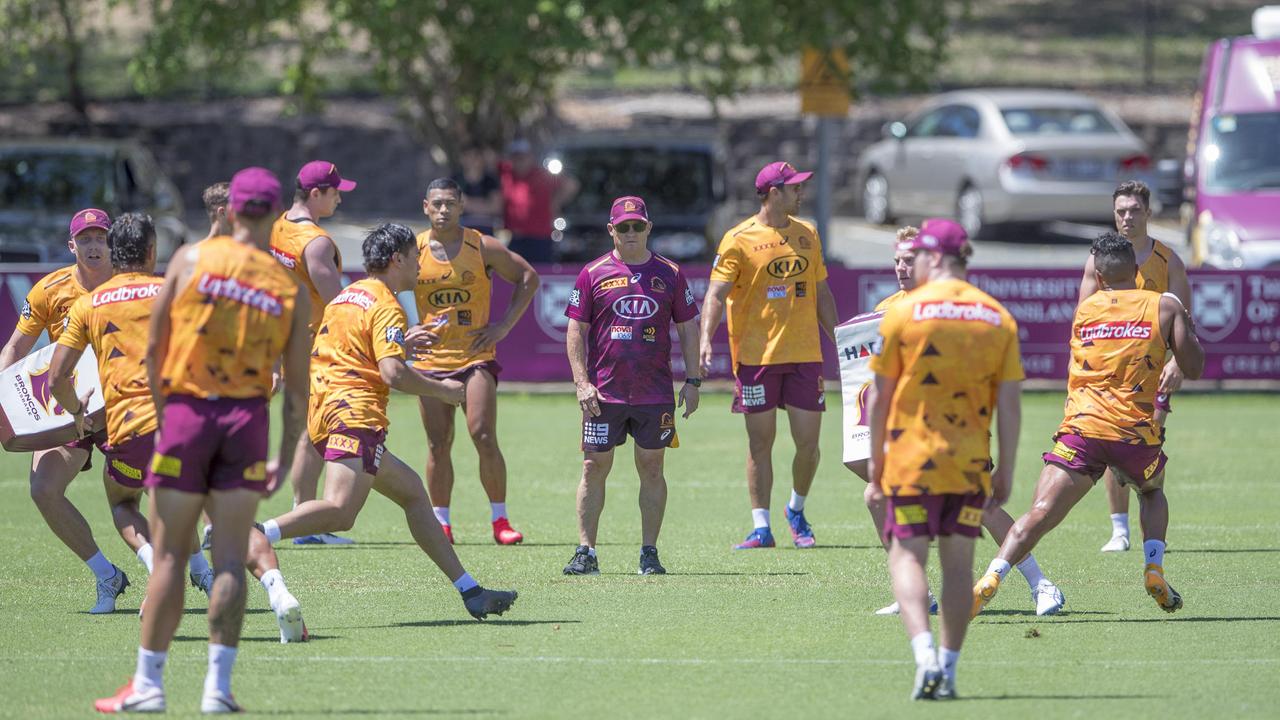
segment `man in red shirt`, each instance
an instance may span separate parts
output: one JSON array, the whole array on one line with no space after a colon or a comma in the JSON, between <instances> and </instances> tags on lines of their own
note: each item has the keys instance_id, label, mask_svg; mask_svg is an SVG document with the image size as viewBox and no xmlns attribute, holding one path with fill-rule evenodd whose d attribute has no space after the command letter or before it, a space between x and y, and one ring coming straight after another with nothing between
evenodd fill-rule
<instances>
[{"instance_id":1,"label":"man in red shirt","mask_svg":"<svg viewBox=\"0 0 1280 720\"><path fill-rule=\"evenodd\" d=\"M538 163L528 140L516 139L508 147L508 160L501 162L499 168L504 210L504 226L511 234L510 249L532 263L552 261L552 222L561 205L577 193L580 184L573 178L562 174L552 174Z\"/></svg>"}]
</instances>

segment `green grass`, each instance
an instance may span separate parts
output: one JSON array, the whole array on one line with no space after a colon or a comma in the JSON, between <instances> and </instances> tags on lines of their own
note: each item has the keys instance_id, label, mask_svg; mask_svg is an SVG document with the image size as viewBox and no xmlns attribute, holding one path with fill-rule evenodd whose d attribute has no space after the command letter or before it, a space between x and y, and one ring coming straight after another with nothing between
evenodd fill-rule
<instances>
[{"instance_id":1,"label":"green grass","mask_svg":"<svg viewBox=\"0 0 1280 720\"><path fill-rule=\"evenodd\" d=\"M483 584L520 589L520 601L506 617L476 624L467 617L455 592L410 541L401 517L384 498L372 498L351 534L362 544L349 548L279 548L283 571L315 638L307 645L281 646L261 588L253 584L235 687L238 698L257 714L297 716L662 717L1107 717L1156 713L1163 718L1273 716L1280 692L1270 679L1280 664L1280 614L1272 604L1280 579L1275 395L1180 395L1169 432L1171 525L1167 571L1187 602L1184 612L1168 617L1143 593L1139 553L1099 554L1109 531L1103 494L1096 490L1036 551L1043 567L1067 594L1066 612L1055 618L1036 618L1023 580L1015 577L971 629L958 676L962 703L941 707L907 702L913 667L901 623L871 613L891 600L883 557L861 502L863 484L839 465L839 414L829 413L823 435L824 460L809 506L820 548L733 552L750 525L743 476L745 436L724 395L708 394L703 410L681 425L682 447L668 454L669 508L660 545L670 576L636 577L639 531L635 474L625 450L619 454L602 525L600 577L568 578L560 574L576 543L574 496L580 459L575 405L568 396L502 396L500 430L511 474L510 508L528 543L500 549L489 542L487 509L475 475L475 455L465 437L456 449L455 527L462 561ZM30 718L88 717L91 699L110 692L132 673L138 637L137 607L145 574L114 534L95 472L73 483L69 497L85 512L106 555L133 575L134 584L113 616L88 617L94 591L90 574L46 529L26 493L26 456L4 455L0 498L0 716ZM195 711L205 665L205 599L189 589L187 612L172 651L166 678L172 715ZM1028 394L1012 512L1026 510L1048 436L1061 418L1061 393ZM411 401L395 398L390 448L420 468L426 446ZM284 491L259 512L261 517L288 508ZM995 546L981 539L977 564L984 567ZM789 465L790 442L777 447L776 467ZM773 498L780 512L788 483L779 482ZM774 518L775 534L788 536L781 517Z\"/></svg>"}]
</instances>

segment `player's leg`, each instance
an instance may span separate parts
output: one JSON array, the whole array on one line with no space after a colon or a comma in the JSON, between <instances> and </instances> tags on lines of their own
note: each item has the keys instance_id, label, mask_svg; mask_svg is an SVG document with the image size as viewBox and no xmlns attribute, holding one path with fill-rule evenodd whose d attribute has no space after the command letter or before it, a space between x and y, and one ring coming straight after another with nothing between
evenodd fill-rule
<instances>
[{"instance_id":1,"label":"player's leg","mask_svg":"<svg viewBox=\"0 0 1280 720\"><path fill-rule=\"evenodd\" d=\"M280 632L281 643L304 642L308 639L308 633L302 617L300 603L289 591L279 567L278 557L266 535L255 527L250 528L248 547L245 566L260 583L267 593L269 605L276 617Z\"/></svg>"},{"instance_id":2,"label":"player's leg","mask_svg":"<svg viewBox=\"0 0 1280 720\"><path fill-rule=\"evenodd\" d=\"M125 486L114 480L109 473L104 473L103 483L106 500L111 512L113 523L122 540L136 555L149 574L152 570L153 558L153 550L150 540L150 532L147 520L140 508L140 503L144 494L142 489Z\"/></svg>"},{"instance_id":3,"label":"player's leg","mask_svg":"<svg viewBox=\"0 0 1280 720\"><path fill-rule=\"evenodd\" d=\"M1056 585L1046 578L1033 555L1029 552L1024 558L1017 562L1015 566L1028 582L1037 614L1041 616L1057 614L1066 602L1062 593ZM985 510L983 517L983 526L998 545L1002 544L1014 523L1013 519L1001 506Z\"/></svg>"},{"instance_id":4,"label":"player's leg","mask_svg":"<svg viewBox=\"0 0 1280 720\"><path fill-rule=\"evenodd\" d=\"M793 488L785 513L796 548L812 547L815 543L814 534L804 514L805 501L810 491L817 469L820 457L819 444L822 412L802 409L789 405L787 410L791 434L796 450L792 465Z\"/></svg>"},{"instance_id":5,"label":"player's leg","mask_svg":"<svg viewBox=\"0 0 1280 720\"><path fill-rule=\"evenodd\" d=\"M737 545L736 549L746 549L776 546L771 532L769 512L773 482L772 448L776 437L776 409L771 408L760 412L752 412L744 415L748 439L748 451L746 469L748 492L752 510L753 530L742 543Z\"/></svg>"},{"instance_id":6,"label":"player's leg","mask_svg":"<svg viewBox=\"0 0 1280 720\"><path fill-rule=\"evenodd\" d=\"M141 642L133 691L145 695L150 688L163 688L163 670L170 644L182 618L184 605L184 576L196 523L206 499L206 495L160 487L151 490L150 527L154 552L153 569L147 585L147 611L141 621Z\"/></svg>"},{"instance_id":7,"label":"player's leg","mask_svg":"<svg viewBox=\"0 0 1280 720\"><path fill-rule=\"evenodd\" d=\"M505 460L497 441L497 381L488 369L481 367L470 374L466 381L464 410L469 433L477 452L480 479L491 506L491 518L494 540L501 545L519 544L523 539L523 535L511 527L506 510L507 472Z\"/></svg>"},{"instance_id":8,"label":"player's leg","mask_svg":"<svg viewBox=\"0 0 1280 720\"><path fill-rule=\"evenodd\" d=\"M459 591L469 613L478 620L490 614L502 615L518 596L514 591L496 591L483 588L465 571L451 544L446 538L432 510L431 504L422 481L413 470L390 452L383 450L373 478L373 488L402 508L411 533L419 546ZM367 476L368 462L362 467L358 459L346 459L339 462L347 472Z\"/></svg>"},{"instance_id":9,"label":"player's leg","mask_svg":"<svg viewBox=\"0 0 1280 720\"><path fill-rule=\"evenodd\" d=\"M84 466L90 451L83 447L62 447L33 453L29 479L30 495L46 523L56 536L84 562L94 574L97 582L97 601L89 613L98 614L114 612L116 599L129 584L126 573L106 559L98 547L86 519L65 495L67 488Z\"/></svg>"},{"instance_id":10,"label":"player's leg","mask_svg":"<svg viewBox=\"0 0 1280 720\"><path fill-rule=\"evenodd\" d=\"M1111 537L1101 549L1102 552L1118 552L1130 550L1129 514L1129 490L1117 480L1114 469L1108 467L1103 475L1103 481L1108 501L1112 531Z\"/></svg>"},{"instance_id":11,"label":"player's leg","mask_svg":"<svg viewBox=\"0 0 1280 720\"><path fill-rule=\"evenodd\" d=\"M973 584L974 538L958 534L949 534L938 537L940 563L942 572L942 593L940 614L940 646L938 650L938 659L945 678L935 694L938 699L954 699L956 667L969 623L972 599L971 590Z\"/></svg>"},{"instance_id":12,"label":"player's leg","mask_svg":"<svg viewBox=\"0 0 1280 720\"><path fill-rule=\"evenodd\" d=\"M271 544L286 538L351 529L373 486L373 478L367 473L360 471L361 461L355 458L326 461L324 495L322 499L306 501L284 514L263 523L263 531Z\"/></svg>"},{"instance_id":13,"label":"player's leg","mask_svg":"<svg viewBox=\"0 0 1280 720\"><path fill-rule=\"evenodd\" d=\"M942 674L938 664L928 617L928 582L925 570L930 539L926 536L904 538L893 537L890 542L888 561L894 595L900 607L900 615L916 661L915 682L912 695L912 699L932 699L942 678Z\"/></svg>"},{"instance_id":14,"label":"player's leg","mask_svg":"<svg viewBox=\"0 0 1280 720\"><path fill-rule=\"evenodd\" d=\"M665 448L649 449L643 448L637 441L634 452L635 463L639 479L639 500L642 528L642 544L640 558L639 573L647 575L656 574L665 574L666 570L660 563L656 546L665 512L667 497L667 485L664 473Z\"/></svg>"},{"instance_id":15,"label":"player's leg","mask_svg":"<svg viewBox=\"0 0 1280 720\"><path fill-rule=\"evenodd\" d=\"M605 502L607 478L612 468L615 448L613 444L603 447L588 446L584 445L584 455L581 478L576 495L576 508L580 543L568 565L562 570L566 575L599 575L598 561L595 547L598 534L599 522Z\"/></svg>"},{"instance_id":16,"label":"player's leg","mask_svg":"<svg viewBox=\"0 0 1280 720\"><path fill-rule=\"evenodd\" d=\"M873 488L869 482L868 460L846 461L844 465L867 484L864 491L864 502L871 517L877 538L887 553L889 549L889 541L884 531L886 513L885 506L885 499L882 494L874 493ZM874 614L881 615L897 615L900 609L899 604L895 601L890 604L877 610ZM931 613L936 613L938 608L937 598L930 591L929 596Z\"/></svg>"},{"instance_id":17,"label":"player's leg","mask_svg":"<svg viewBox=\"0 0 1280 720\"><path fill-rule=\"evenodd\" d=\"M455 407L437 399L423 396L419 398L420 415L426 432L428 447L427 461L425 471L426 487L437 519L449 541L453 542L450 512L451 495L454 483L454 473L451 456L455 424Z\"/></svg>"},{"instance_id":18,"label":"player's leg","mask_svg":"<svg viewBox=\"0 0 1280 720\"><path fill-rule=\"evenodd\" d=\"M231 693L231 675L236 658L243 624L246 596L245 561L248 553L250 532L261 496L258 490L241 487L212 490L208 497L208 515L219 531L214 538L211 550L215 575L208 611L209 632L208 665L201 706L202 712L235 712L240 710Z\"/></svg>"},{"instance_id":19,"label":"player's leg","mask_svg":"<svg viewBox=\"0 0 1280 720\"><path fill-rule=\"evenodd\" d=\"M1169 512L1167 496L1163 491L1165 455L1156 447L1155 452L1159 453L1149 467L1154 469L1150 478L1138 483L1131 478L1143 477L1138 468L1128 468L1132 473L1118 472L1119 479L1127 484L1134 484L1137 488L1143 538L1144 585L1148 593L1164 611L1172 613L1182 608L1183 601L1180 595L1165 579L1163 563L1168 525ZM1145 459L1136 464L1141 465Z\"/></svg>"},{"instance_id":20,"label":"player's leg","mask_svg":"<svg viewBox=\"0 0 1280 720\"><path fill-rule=\"evenodd\" d=\"M317 498L318 481L325 468L325 463L323 457L310 441L307 433L303 433L300 437L294 453L294 461L290 474L290 480L294 493L294 506ZM294 544L305 545L347 545L355 543L352 539L339 536L331 532L306 535L294 538Z\"/></svg>"}]
</instances>

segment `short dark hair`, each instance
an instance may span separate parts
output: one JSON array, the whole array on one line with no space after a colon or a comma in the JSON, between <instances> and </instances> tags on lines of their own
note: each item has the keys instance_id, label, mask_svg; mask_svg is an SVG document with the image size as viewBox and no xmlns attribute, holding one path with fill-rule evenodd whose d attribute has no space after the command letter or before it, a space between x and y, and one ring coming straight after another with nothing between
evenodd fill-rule
<instances>
[{"instance_id":1,"label":"short dark hair","mask_svg":"<svg viewBox=\"0 0 1280 720\"><path fill-rule=\"evenodd\" d=\"M129 212L115 218L107 237L112 267L118 270L138 269L146 265L150 251L155 242L155 230L152 218L145 213Z\"/></svg>"},{"instance_id":2,"label":"short dark hair","mask_svg":"<svg viewBox=\"0 0 1280 720\"><path fill-rule=\"evenodd\" d=\"M1117 186L1113 193L1113 204L1116 199L1122 196L1136 197L1140 200L1144 208L1150 208L1150 198L1151 192L1149 187L1142 181L1130 180L1132 181L1126 181Z\"/></svg>"},{"instance_id":3,"label":"short dark hair","mask_svg":"<svg viewBox=\"0 0 1280 720\"><path fill-rule=\"evenodd\" d=\"M1132 243L1118 232L1108 231L1101 234L1094 240L1090 251L1093 256L1095 269L1107 282L1115 282L1136 279L1137 269L1135 252Z\"/></svg>"},{"instance_id":4,"label":"short dark hair","mask_svg":"<svg viewBox=\"0 0 1280 720\"><path fill-rule=\"evenodd\" d=\"M443 177L432 180L428 185L426 192L427 196L433 190L452 191L460 198L462 194L461 187L453 178Z\"/></svg>"},{"instance_id":5,"label":"short dark hair","mask_svg":"<svg viewBox=\"0 0 1280 720\"><path fill-rule=\"evenodd\" d=\"M216 218L218 208L226 208L229 202L229 182L218 182L206 188L202 194L202 200L210 222L213 222Z\"/></svg>"},{"instance_id":6,"label":"short dark hair","mask_svg":"<svg viewBox=\"0 0 1280 720\"><path fill-rule=\"evenodd\" d=\"M416 238L412 230L403 225L392 223L384 223L370 230L364 240L362 246L364 265L367 272L374 272L384 270L389 266L394 255L405 252L416 243Z\"/></svg>"}]
</instances>

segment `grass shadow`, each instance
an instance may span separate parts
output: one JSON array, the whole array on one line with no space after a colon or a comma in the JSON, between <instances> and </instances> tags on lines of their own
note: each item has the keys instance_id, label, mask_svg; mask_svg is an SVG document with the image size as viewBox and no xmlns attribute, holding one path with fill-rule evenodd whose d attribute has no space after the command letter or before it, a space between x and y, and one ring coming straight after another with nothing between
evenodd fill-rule
<instances>
[{"instance_id":1,"label":"grass shadow","mask_svg":"<svg viewBox=\"0 0 1280 720\"><path fill-rule=\"evenodd\" d=\"M1187 622L1191 623L1208 622L1271 622L1280 621L1280 617L1272 616L1205 617L1199 616L1174 616L1172 617L1137 618L1128 617L1110 618L1083 618L1070 621L1076 623L1170 623ZM985 624L1005 624L1014 625L1041 622L1044 618L1021 620L998 620ZM1060 613L1061 616L1069 613Z\"/></svg>"},{"instance_id":2,"label":"grass shadow","mask_svg":"<svg viewBox=\"0 0 1280 720\"><path fill-rule=\"evenodd\" d=\"M426 628L447 627L501 626L515 627L545 625L582 624L582 620L518 620L490 619L485 621L467 620L434 620L412 621L370 626L344 626L333 629L390 629L414 627Z\"/></svg>"},{"instance_id":3,"label":"grass shadow","mask_svg":"<svg viewBox=\"0 0 1280 720\"><path fill-rule=\"evenodd\" d=\"M1060 617L1096 615L1115 616L1116 612L1105 611L1073 610L1064 610L1059 612L1054 615L1044 616L1036 616L1034 610L1026 609L984 609L978 617L995 616L1031 616L1036 617L1041 620L1047 620L1054 617Z\"/></svg>"},{"instance_id":4,"label":"grass shadow","mask_svg":"<svg viewBox=\"0 0 1280 720\"><path fill-rule=\"evenodd\" d=\"M264 636L245 636L241 635L240 642L265 643L269 643L280 644L280 639L278 635ZM175 635L172 642L209 642L208 635L199 636L180 635ZM332 639L342 639L344 636L308 633L308 642L314 642Z\"/></svg>"},{"instance_id":5,"label":"grass shadow","mask_svg":"<svg viewBox=\"0 0 1280 720\"><path fill-rule=\"evenodd\" d=\"M1280 548L1192 548L1188 549L1176 549L1166 550L1166 554L1181 553L1199 553L1203 554L1236 553L1280 553Z\"/></svg>"}]
</instances>

